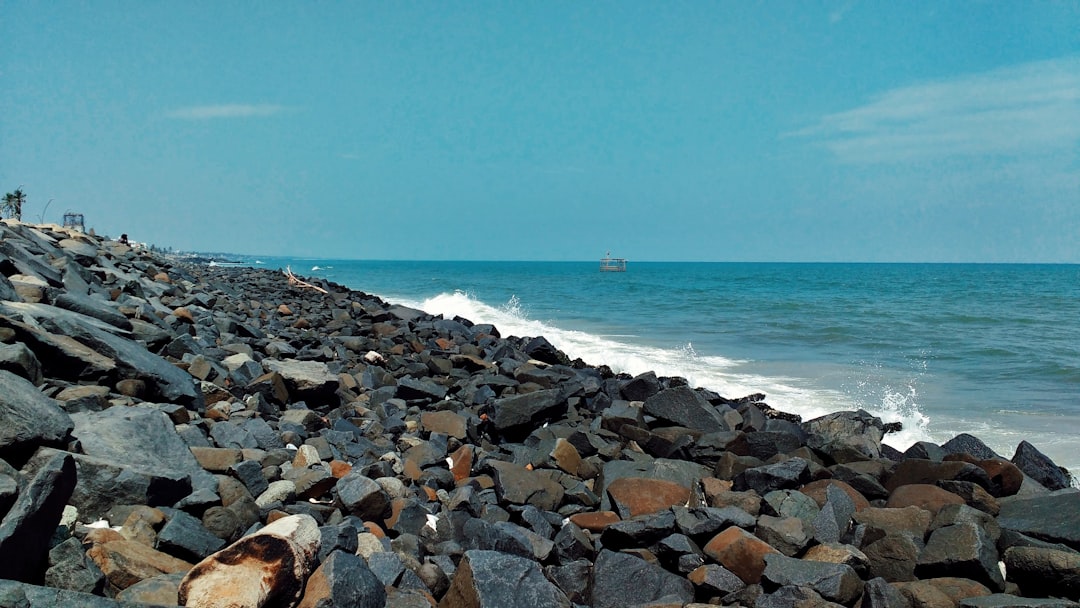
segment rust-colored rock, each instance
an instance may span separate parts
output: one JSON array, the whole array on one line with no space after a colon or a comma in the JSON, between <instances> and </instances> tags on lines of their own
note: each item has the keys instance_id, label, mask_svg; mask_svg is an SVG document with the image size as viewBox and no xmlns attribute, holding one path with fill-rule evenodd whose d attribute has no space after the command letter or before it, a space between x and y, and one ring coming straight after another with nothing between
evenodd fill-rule
<instances>
[{"instance_id":1,"label":"rust-colored rock","mask_svg":"<svg viewBox=\"0 0 1080 608\"><path fill-rule=\"evenodd\" d=\"M193 315L189 309L185 307L178 307L172 311L173 316L174 316L181 321L187 323L192 324L194 323L194 319Z\"/></svg>"},{"instance_id":2,"label":"rust-colored rock","mask_svg":"<svg viewBox=\"0 0 1080 608\"><path fill-rule=\"evenodd\" d=\"M284 316L289 316L294 314L290 307L285 304L280 304L277 308L278 313Z\"/></svg>"},{"instance_id":3,"label":"rust-colored rock","mask_svg":"<svg viewBox=\"0 0 1080 608\"><path fill-rule=\"evenodd\" d=\"M425 431L442 433L460 440L466 439L467 433L467 425L465 417L455 412L447 410L437 411L422 412L420 421Z\"/></svg>"},{"instance_id":4,"label":"rust-colored rock","mask_svg":"<svg viewBox=\"0 0 1080 608\"><path fill-rule=\"evenodd\" d=\"M677 483L665 480L639 477L624 477L612 481L607 488L607 492L622 513L624 517L634 517L640 515L654 513L675 506L684 506L690 498L690 489Z\"/></svg>"},{"instance_id":5,"label":"rust-colored rock","mask_svg":"<svg viewBox=\"0 0 1080 608\"><path fill-rule=\"evenodd\" d=\"M473 449L471 445L466 444L454 451L450 456L450 469L453 474L455 481L461 481L468 478L471 473L473 462Z\"/></svg>"},{"instance_id":6,"label":"rust-colored rock","mask_svg":"<svg viewBox=\"0 0 1080 608\"><path fill-rule=\"evenodd\" d=\"M766 566L764 557L769 554L781 554L776 549L743 529L732 526L717 535L703 547L703 551L748 584L754 584L759 583Z\"/></svg>"},{"instance_id":7,"label":"rust-colored rock","mask_svg":"<svg viewBox=\"0 0 1080 608\"><path fill-rule=\"evenodd\" d=\"M941 508L949 504L965 504L963 498L934 485L924 484L907 484L899 487L892 491L886 503L886 508L901 508L909 506L915 506L929 511L934 518Z\"/></svg>"},{"instance_id":8,"label":"rust-colored rock","mask_svg":"<svg viewBox=\"0 0 1080 608\"><path fill-rule=\"evenodd\" d=\"M978 461L974 463L985 471L997 490L996 494L1001 497L1012 496L1019 492L1024 479L1024 474L1016 465L1007 460L994 458Z\"/></svg>"},{"instance_id":9,"label":"rust-colored rock","mask_svg":"<svg viewBox=\"0 0 1080 608\"><path fill-rule=\"evenodd\" d=\"M596 512L587 512L575 514L570 517L570 521L582 529L592 532L601 532L609 526L620 521L619 515L611 511L600 511Z\"/></svg>"}]
</instances>

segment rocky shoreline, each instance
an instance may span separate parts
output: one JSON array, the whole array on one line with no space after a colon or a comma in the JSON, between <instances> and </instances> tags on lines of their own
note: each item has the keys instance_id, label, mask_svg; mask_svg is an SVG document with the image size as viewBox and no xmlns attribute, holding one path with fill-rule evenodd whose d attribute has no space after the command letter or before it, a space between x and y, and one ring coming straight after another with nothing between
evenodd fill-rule
<instances>
[{"instance_id":1,"label":"rocky shoreline","mask_svg":"<svg viewBox=\"0 0 1080 608\"><path fill-rule=\"evenodd\" d=\"M542 337L501 336L496 327L434 316L330 283L293 281L278 271L199 266L60 228L4 221L0 234L0 607L86 606L476 607L535 606L953 607L1076 606L1080 596L1080 494L1067 473L1026 442L1007 460L970 435L898 452L880 442L890 426L864 412L840 412L809 421L767 407L764 395L724 396L651 373L630 377L568 358Z\"/></svg>"}]
</instances>

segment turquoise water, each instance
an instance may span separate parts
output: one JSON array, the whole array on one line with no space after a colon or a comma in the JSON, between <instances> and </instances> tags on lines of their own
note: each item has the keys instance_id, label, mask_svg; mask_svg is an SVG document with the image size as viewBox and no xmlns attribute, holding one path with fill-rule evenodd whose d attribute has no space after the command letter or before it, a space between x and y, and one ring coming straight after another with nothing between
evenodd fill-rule
<instances>
[{"instance_id":1,"label":"turquoise water","mask_svg":"<svg viewBox=\"0 0 1080 608\"><path fill-rule=\"evenodd\" d=\"M569 355L634 374L653 369L662 375L679 375L731 398L764 391L770 405L808 418L841 409L864 408L889 421L903 421L906 430L886 440L902 450L921 438L941 443L961 432L974 433L1007 458L1024 438L1075 473L1080 471L1080 265L631 263L627 273L599 273L597 262L397 262L266 258L265 267L290 266L299 275L320 277L433 313L496 324L504 335L544 335Z\"/></svg>"}]
</instances>

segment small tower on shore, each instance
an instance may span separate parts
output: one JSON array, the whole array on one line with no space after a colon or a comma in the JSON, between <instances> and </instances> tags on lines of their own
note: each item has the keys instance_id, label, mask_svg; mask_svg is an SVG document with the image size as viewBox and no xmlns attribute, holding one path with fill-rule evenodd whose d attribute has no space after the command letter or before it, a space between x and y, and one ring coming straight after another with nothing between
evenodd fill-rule
<instances>
[{"instance_id":1,"label":"small tower on shore","mask_svg":"<svg viewBox=\"0 0 1080 608\"><path fill-rule=\"evenodd\" d=\"M85 232L84 214L69 211L64 213L63 218L63 227Z\"/></svg>"}]
</instances>

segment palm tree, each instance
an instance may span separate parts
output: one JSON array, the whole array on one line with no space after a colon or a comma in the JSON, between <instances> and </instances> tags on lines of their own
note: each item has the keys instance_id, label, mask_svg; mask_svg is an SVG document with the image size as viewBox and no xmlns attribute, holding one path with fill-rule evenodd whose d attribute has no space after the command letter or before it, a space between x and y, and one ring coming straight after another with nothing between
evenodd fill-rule
<instances>
[{"instance_id":1,"label":"palm tree","mask_svg":"<svg viewBox=\"0 0 1080 608\"><path fill-rule=\"evenodd\" d=\"M22 208L26 201L26 196L19 186L13 193L6 193L0 210L10 217L21 221Z\"/></svg>"}]
</instances>

